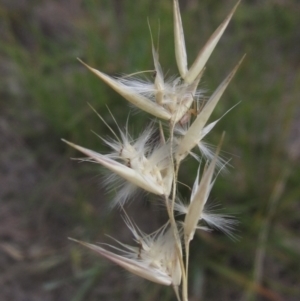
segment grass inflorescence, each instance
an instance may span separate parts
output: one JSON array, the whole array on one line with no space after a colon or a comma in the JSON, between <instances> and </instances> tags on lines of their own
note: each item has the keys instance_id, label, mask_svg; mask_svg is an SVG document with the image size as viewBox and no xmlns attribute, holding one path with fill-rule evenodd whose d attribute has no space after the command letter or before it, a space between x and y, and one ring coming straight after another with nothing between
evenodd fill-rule
<instances>
[{"instance_id":1,"label":"grass inflorescence","mask_svg":"<svg viewBox=\"0 0 300 301\"><path fill-rule=\"evenodd\" d=\"M212 94L209 98L205 99L202 90L198 89L208 60L228 25L239 3L238 2L200 51L189 68L184 33L178 0L173 0L174 45L176 61L180 76L167 77L163 71L158 51L154 44L151 31L153 64L152 79L146 80L137 76L144 71L121 77L110 76L88 65L80 60L88 69L135 107L151 115L154 120L134 139L127 126L122 130L113 115L118 134L108 125L100 114L97 114L111 132L112 138L101 138L111 149L111 153L103 154L64 140L62 140L87 156L84 160L100 164L114 174L108 182L116 192L112 205L123 208L124 204L135 197L135 190L139 189L159 197L157 201L163 203L167 211L168 221L155 232L148 234L141 231L124 211L124 221L132 233L136 246L127 245L117 240L118 246L108 245L110 249L80 241L78 242L132 273L148 280L164 285L172 286L178 300L188 301L188 274L190 246L198 229L206 231L217 229L232 237L236 222L232 216L213 212L207 208L208 199L216 179L216 169L225 167L224 159L220 161L220 153L223 137L216 150L209 149L203 141L220 119L207 123L221 97L241 64L243 57ZM178 175L183 163L189 156L200 165L191 191L190 202L184 205L177 194L178 190ZM122 187L116 187L116 177L123 179ZM185 216L180 223L174 216L178 213ZM153 139L155 131L158 133L158 139ZM200 168L202 160L204 163L200 174Z\"/></svg>"}]
</instances>

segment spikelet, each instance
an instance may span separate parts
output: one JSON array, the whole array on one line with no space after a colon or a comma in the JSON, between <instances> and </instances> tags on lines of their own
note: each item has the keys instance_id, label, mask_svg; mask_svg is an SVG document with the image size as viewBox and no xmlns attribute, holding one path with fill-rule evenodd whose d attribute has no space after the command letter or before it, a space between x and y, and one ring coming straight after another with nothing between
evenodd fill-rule
<instances>
[{"instance_id":1,"label":"spikelet","mask_svg":"<svg viewBox=\"0 0 300 301\"><path fill-rule=\"evenodd\" d=\"M202 213L212 187L212 181L216 163L219 151L220 151L220 147L219 147L215 156L208 166L206 166L205 170L201 179L200 183L198 182L199 178L199 174L198 174L195 182L193 187L191 201L186 213L184 223L184 236L185 242L189 242L193 239L195 231L197 228L198 223Z\"/></svg>"},{"instance_id":2,"label":"spikelet","mask_svg":"<svg viewBox=\"0 0 300 301\"><path fill-rule=\"evenodd\" d=\"M202 139L212 128L216 122L212 123L206 127L205 126L214 109L226 88L238 69L243 60L245 56L243 57L231 72L219 86L217 89L209 99L194 121L191 125L186 131L184 136L178 144L176 156L177 160L181 161L181 160L185 158L196 145L199 145L200 149L200 143Z\"/></svg>"},{"instance_id":3,"label":"spikelet","mask_svg":"<svg viewBox=\"0 0 300 301\"><path fill-rule=\"evenodd\" d=\"M240 1L236 4L232 10L223 22L215 31L207 42L205 46L202 48L193 64L188 71L187 66L187 57L185 47L184 36L180 14L178 0L174 0L174 25L175 47L176 59L179 71L182 77L186 83L192 83L196 78L202 71L206 63L218 42L224 32Z\"/></svg>"},{"instance_id":4,"label":"spikelet","mask_svg":"<svg viewBox=\"0 0 300 301\"><path fill-rule=\"evenodd\" d=\"M174 237L170 227L166 224L158 230L153 233L148 235L142 232L138 227L134 225L130 219L126 216L124 220L133 235L136 246L132 246L116 241L121 247L121 248L108 245L111 248L117 250L121 254L117 254L113 252L96 245L71 239L90 249L132 273L136 275L156 283L167 285L179 286L181 281L181 273L178 256L176 251Z\"/></svg>"},{"instance_id":5,"label":"spikelet","mask_svg":"<svg viewBox=\"0 0 300 301\"><path fill-rule=\"evenodd\" d=\"M191 193L190 200L189 204L185 204L183 201L178 198L176 201L174 208L179 215L187 215L190 211L190 217L183 223L184 227L185 235L185 239L192 240L193 233L192 229L194 226L194 230L199 229L207 231L214 229L218 230L222 232L233 239L237 238L234 232L238 223L238 222L232 215L219 213L212 206L207 203L209 196L215 182L216 178L212 178L207 183L205 187L202 181L202 187L199 182L200 166L197 173ZM194 202L198 204L198 217L196 213L193 218L191 213L197 206L191 206ZM207 168L204 172L202 178L207 177ZM209 228L200 223L203 221L209 226ZM192 224L189 229L188 223ZM194 218L193 222L190 221L190 219Z\"/></svg>"},{"instance_id":6,"label":"spikelet","mask_svg":"<svg viewBox=\"0 0 300 301\"><path fill-rule=\"evenodd\" d=\"M105 143L111 147L113 151L106 155L101 154L96 152L64 140L63 141L89 157L88 161L92 161L100 164L112 172L134 185L143 189L148 192L158 195L169 196L171 188L173 176L173 169L170 163L169 151L169 147L168 143L163 144L151 145L147 143L153 132L153 128L149 127L134 141L128 133L129 132L124 133L120 131L121 135L121 139L116 140L112 139L108 140L108 139L101 138ZM124 193L124 191L120 191L114 202L115 205L119 204L123 205L127 198L133 193ZM132 187L132 192L135 190Z\"/></svg>"}]
</instances>

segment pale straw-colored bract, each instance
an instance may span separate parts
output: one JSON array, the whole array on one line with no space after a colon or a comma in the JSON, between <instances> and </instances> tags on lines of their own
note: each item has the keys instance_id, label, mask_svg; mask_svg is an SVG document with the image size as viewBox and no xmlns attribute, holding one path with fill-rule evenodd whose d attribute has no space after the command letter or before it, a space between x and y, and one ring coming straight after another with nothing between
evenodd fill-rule
<instances>
[{"instance_id":1,"label":"pale straw-colored bract","mask_svg":"<svg viewBox=\"0 0 300 301\"><path fill-rule=\"evenodd\" d=\"M152 51L154 66L154 80L148 82L134 75L119 77L112 77L81 62L92 72L129 102L139 109L155 117L154 121L136 137L132 137L127 128L123 131L118 126L118 135L98 113L99 118L107 125L111 133L111 138L101 138L103 142L111 148L111 153L101 154L65 140L62 140L87 156L86 161L97 162L113 174L108 182L117 192L112 204L122 207L128 199L133 200L135 188L140 188L148 193L157 195L156 200L165 204L170 220L153 234L143 233L124 212L124 221L134 237L135 247L116 241L118 245L103 247L72 239L134 274L151 281L165 285L172 285L178 300L188 301L188 283L189 247L197 229L207 230L215 228L231 236L237 221L230 216L212 212L207 204L216 177L215 170L227 164L219 158L221 142L215 153L202 140L213 128L218 120L206 124L225 90L239 68L243 57L205 103L202 98L203 92L197 88L203 75L206 63L225 30L239 3L239 1L225 19L212 35L197 56L193 64L188 68L184 34L178 0L173 1L175 52L176 60L180 76L166 79L163 73L158 53L154 46L151 33ZM190 201L187 205L177 197L178 172L182 162L190 154L201 162L203 158L206 163L200 176L200 166L191 192ZM115 187L116 177L122 179L123 187ZM182 222L176 222L175 215L185 215ZM154 133L160 132L160 139L153 139ZM195 153L196 145L200 150L200 154ZM203 220L207 225L199 224ZM169 126L162 127L162 122Z\"/></svg>"}]
</instances>

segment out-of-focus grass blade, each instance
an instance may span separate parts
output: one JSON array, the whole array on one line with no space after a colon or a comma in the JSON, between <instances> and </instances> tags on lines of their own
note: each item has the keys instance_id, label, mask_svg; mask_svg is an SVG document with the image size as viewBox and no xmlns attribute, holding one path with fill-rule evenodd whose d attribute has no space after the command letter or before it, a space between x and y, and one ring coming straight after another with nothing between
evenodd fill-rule
<instances>
[{"instance_id":1,"label":"out-of-focus grass blade","mask_svg":"<svg viewBox=\"0 0 300 301\"><path fill-rule=\"evenodd\" d=\"M255 285L251 280L247 279L244 275L237 272L225 266L208 261L206 264L208 267L217 273L229 279L239 285L242 286L248 290L249 289L253 290L255 292L271 301L283 301L284 299L276 293L269 289L261 286L259 285Z\"/></svg>"}]
</instances>

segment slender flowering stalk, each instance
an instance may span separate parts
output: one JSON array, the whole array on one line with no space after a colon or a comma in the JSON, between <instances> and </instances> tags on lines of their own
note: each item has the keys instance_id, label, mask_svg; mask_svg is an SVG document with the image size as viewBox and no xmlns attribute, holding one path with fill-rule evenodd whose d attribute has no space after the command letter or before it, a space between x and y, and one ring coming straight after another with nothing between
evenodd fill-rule
<instances>
[{"instance_id":1,"label":"slender flowering stalk","mask_svg":"<svg viewBox=\"0 0 300 301\"><path fill-rule=\"evenodd\" d=\"M206 63L224 32L240 1L234 7L222 23L215 31L199 53L191 67L188 67L185 40L178 0L173 0L174 33L176 61L180 76L168 78L163 74L158 52L155 48L151 33L152 51L155 78L150 81L143 80L134 74L121 77L112 77L80 61L105 83L136 107L160 120L155 120L136 137L131 136L127 127L123 131L117 124L118 134L105 122L101 115L97 113L100 118L108 127L113 137L106 138L100 137L104 144L111 148L111 153L103 154L64 140L63 141L87 156L84 160L96 163L107 169L111 174L107 181L117 193L111 205L122 207L126 201L134 198L134 191L138 188L159 197L166 207L169 219L162 227L153 233L147 234L140 230L125 213L124 221L132 234L135 245L128 245L116 240L117 246L107 245L103 247L73 239L70 239L86 247L137 276L159 284L173 286L178 301L188 301L188 273L190 244L194 237L196 231L217 229L232 237L237 221L231 216L213 212L208 204L209 196L216 179L216 170L225 166L224 161L219 159L221 142L215 153L202 140L222 117L208 124L209 119L224 92L236 73L244 57L240 60L207 101L203 101L203 91L198 86L204 72ZM189 204L185 204L177 195L178 176L182 161L191 155L200 162L204 159L206 163L201 173L199 168L191 192ZM177 215L185 215L182 222L175 221ZM116 187L116 178L121 179L122 187ZM153 139L155 133L159 133L159 139ZM162 126L162 122L167 122L167 129ZM200 155L195 150L196 145L200 150Z\"/></svg>"}]
</instances>

